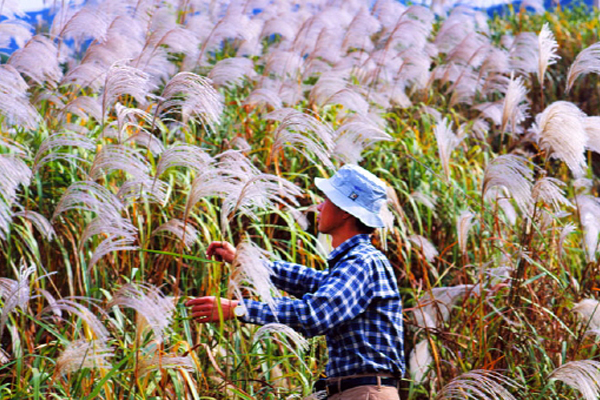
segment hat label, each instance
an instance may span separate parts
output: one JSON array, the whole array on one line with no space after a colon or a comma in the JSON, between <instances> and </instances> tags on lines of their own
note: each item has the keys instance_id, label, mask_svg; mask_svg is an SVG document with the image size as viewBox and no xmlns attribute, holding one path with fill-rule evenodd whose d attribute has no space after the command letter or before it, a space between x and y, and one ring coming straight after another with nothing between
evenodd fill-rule
<instances>
[{"instance_id":1,"label":"hat label","mask_svg":"<svg viewBox=\"0 0 600 400\"><path fill-rule=\"evenodd\" d=\"M355 200L360 196L357 193L353 192L348 196L348 197L353 200Z\"/></svg>"}]
</instances>

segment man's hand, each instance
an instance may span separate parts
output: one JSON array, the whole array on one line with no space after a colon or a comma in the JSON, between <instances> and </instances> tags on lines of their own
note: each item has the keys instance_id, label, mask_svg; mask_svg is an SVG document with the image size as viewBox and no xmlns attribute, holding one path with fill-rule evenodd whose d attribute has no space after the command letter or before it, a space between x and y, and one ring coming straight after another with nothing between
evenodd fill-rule
<instances>
[{"instance_id":1,"label":"man's hand","mask_svg":"<svg viewBox=\"0 0 600 400\"><path fill-rule=\"evenodd\" d=\"M228 320L234 318L234 309L239 302L222 298L220 300L213 296L206 296L193 299L186 302L186 306L191 308L191 315L193 319L200 323L213 322L220 322L218 303L220 301L223 318L223 320Z\"/></svg>"},{"instance_id":2,"label":"man's hand","mask_svg":"<svg viewBox=\"0 0 600 400\"><path fill-rule=\"evenodd\" d=\"M210 244L206 252L207 258L214 258L219 261L224 261L228 263L232 263L235 258L236 254L236 250L234 246L228 242L223 241L219 242L215 241Z\"/></svg>"}]
</instances>

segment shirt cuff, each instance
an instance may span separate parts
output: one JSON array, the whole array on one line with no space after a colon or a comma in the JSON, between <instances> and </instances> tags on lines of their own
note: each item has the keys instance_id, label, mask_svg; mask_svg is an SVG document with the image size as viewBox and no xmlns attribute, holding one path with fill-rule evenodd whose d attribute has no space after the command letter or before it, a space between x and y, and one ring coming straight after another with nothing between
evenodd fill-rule
<instances>
[{"instance_id":1,"label":"shirt cuff","mask_svg":"<svg viewBox=\"0 0 600 400\"><path fill-rule=\"evenodd\" d=\"M246 313L244 316L237 318L242 322L255 324L260 325L264 325L270 323L275 322L275 318L272 312L266 303L264 303L246 299L245 298L242 302L246 309Z\"/></svg>"}]
</instances>

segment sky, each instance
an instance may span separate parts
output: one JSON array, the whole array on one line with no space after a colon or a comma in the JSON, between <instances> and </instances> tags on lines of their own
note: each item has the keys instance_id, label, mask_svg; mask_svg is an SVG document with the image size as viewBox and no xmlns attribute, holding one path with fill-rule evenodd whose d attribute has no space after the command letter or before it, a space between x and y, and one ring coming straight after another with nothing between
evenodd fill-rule
<instances>
[{"instance_id":1,"label":"sky","mask_svg":"<svg viewBox=\"0 0 600 400\"><path fill-rule=\"evenodd\" d=\"M26 12L33 11L37 11L43 8L47 5L51 5L51 0L19 0L19 6L20 4L22 10Z\"/></svg>"}]
</instances>

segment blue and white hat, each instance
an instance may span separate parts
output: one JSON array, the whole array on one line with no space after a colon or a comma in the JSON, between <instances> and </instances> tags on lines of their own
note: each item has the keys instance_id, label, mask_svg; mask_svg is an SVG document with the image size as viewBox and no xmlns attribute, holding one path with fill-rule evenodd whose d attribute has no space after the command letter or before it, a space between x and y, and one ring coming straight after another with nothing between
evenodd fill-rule
<instances>
[{"instance_id":1,"label":"blue and white hat","mask_svg":"<svg viewBox=\"0 0 600 400\"><path fill-rule=\"evenodd\" d=\"M357 218L363 223L369 227L378 228L384 227L384 223L380 215L380 211L387 201L387 191L384 182L371 173L359 166L355 165L346 165L341 168L330 179L315 178L315 184L335 205Z\"/></svg>"}]
</instances>

